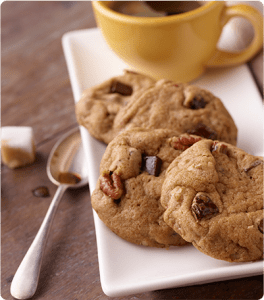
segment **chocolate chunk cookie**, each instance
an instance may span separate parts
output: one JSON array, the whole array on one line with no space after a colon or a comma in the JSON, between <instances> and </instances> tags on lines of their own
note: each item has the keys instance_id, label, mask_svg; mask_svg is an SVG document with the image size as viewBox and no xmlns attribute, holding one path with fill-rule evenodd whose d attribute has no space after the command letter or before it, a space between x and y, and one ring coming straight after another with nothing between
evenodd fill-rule
<instances>
[{"instance_id":1,"label":"chocolate chunk cookie","mask_svg":"<svg viewBox=\"0 0 264 300\"><path fill-rule=\"evenodd\" d=\"M113 139L116 134L113 130L113 123L115 118L121 107L124 107L129 101L133 101L143 94L144 91L155 84L155 80L149 77L130 71L124 71L123 75L112 78L94 87L89 88L83 93L82 97L76 105L76 115L78 123L87 128L91 135L107 144Z\"/></svg>"},{"instance_id":2,"label":"chocolate chunk cookie","mask_svg":"<svg viewBox=\"0 0 264 300\"><path fill-rule=\"evenodd\" d=\"M237 135L237 128L231 116L224 106L221 100L208 91L195 86L184 84L176 84L170 81L162 80L158 80L154 87L147 90L141 97L130 103L125 107L121 108L114 121L113 130L117 132L135 127L140 127L153 129L156 128L164 128L176 130L182 133L188 133L201 136L208 139L221 140L236 145Z\"/></svg>"},{"instance_id":3,"label":"chocolate chunk cookie","mask_svg":"<svg viewBox=\"0 0 264 300\"><path fill-rule=\"evenodd\" d=\"M160 203L161 189L163 183L166 170L174 158L175 158L191 145L201 139L200 137L188 135L187 134L179 136L178 132L164 129L150 130L139 128L134 128L120 134L109 143L103 156L100 166L100 176L91 198L92 205L101 220L115 233L122 238L133 243L147 246L160 247L167 247L171 245L181 246L187 243L163 221L163 217L164 209Z\"/></svg>"},{"instance_id":4,"label":"chocolate chunk cookie","mask_svg":"<svg viewBox=\"0 0 264 300\"><path fill-rule=\"evenodd\" d=\"M226 143L208 140L203 140L196 143L175 159L167 169L166 176L162 189L161 202L165 209L164 218L165 222L183 237L186 241L190 242L200 251L215 258L231 262L242 262L262 259L263 251L263 158L253 156L234 146Z\"/></svg>"},{"instance_id":5,"label":"chocolate chunk cookie","mask_svg":"<svg viewBox=\"0 0 264 300\"><path fill-rule=\"evenodd\" d=\"M180 83L178 84L162 79L157 82L150 78L143 75L128 71L125 71L124 75L113 78L97 86L87 89L76 106L76 114L78 123L87 128L91 135L107 144L122 131L136 127L140 127L150 129L157 129L162 128L176 130L181 133L187 133L201 136L208 139L221 140L236 145L237 135L237 128L231 116L224 106L221 100L208 91L195 86Z\"/></svg>"}]
</instances>

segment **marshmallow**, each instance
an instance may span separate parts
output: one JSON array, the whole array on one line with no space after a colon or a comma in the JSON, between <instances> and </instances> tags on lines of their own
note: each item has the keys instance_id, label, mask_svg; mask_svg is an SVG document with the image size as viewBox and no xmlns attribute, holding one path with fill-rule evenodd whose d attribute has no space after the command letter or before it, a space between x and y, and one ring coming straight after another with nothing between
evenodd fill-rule
<instances>
[{"instance_id":1,"label":"marshmallow","mask_svg":"<svg viewBox=\"0 0 264 300\"><path fill-rule=\"evenodd\" d=\"M35 151L35 146L33 134L33 130L31 127L21 126L6 126L1 128L1 150L2 162L12 169L25 166L34 162L36 156Z\"/></svg>"}]
</instances>

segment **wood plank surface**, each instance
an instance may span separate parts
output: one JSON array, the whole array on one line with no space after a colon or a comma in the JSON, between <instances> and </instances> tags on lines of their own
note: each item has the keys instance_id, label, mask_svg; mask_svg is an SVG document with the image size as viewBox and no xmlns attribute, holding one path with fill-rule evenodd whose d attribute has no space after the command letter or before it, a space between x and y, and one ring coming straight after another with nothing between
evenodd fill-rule
<instances>
[{"instance_id":1,"label":"wood plank surface","mask_svg":"<svg viewBox=\"0 0 264 300\"><path fill-rule=\"evenodd\" d=\"M1 97L1 126L32 126L35 136L37 155L35 163L30 166L14 170L8 169L5 165L1 166L1 296L7 300L14 299L10 294L10 284L19 265L35 236L56 190L56 186L49 181L46 172L47 159L52 147L62 134L74 127L78 126L76 122L73 97L61 43L62 35L68 31L96 27L90 1L65 2L41 1L6 1L1 6ZM79 300L112 299L103 293L100 282L94 226L88 186L79 190L68 190L64 196L54 220L43 261L38 289L33 299L44 300ZM200 285L143 293L114 299L140 300L151 299L260 299L263 294L263 276L252 277ZM51 195L46 198L35 197L31 191L40 186L47 186Z\"/></svg>"}]
</instances>

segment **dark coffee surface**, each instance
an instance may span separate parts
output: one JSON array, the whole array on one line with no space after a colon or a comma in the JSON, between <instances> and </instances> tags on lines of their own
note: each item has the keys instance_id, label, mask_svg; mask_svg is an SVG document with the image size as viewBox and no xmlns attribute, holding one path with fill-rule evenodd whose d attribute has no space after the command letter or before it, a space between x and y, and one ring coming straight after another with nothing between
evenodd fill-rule
<instances>
[{"instance_id":1,"label":"dark coffee surface","mask_svg":"<svg viewBox=\"0 0 264 300\"><path fill-rule=\"evenodd\" d=\"M147 17L154 17L165 16L184 13L198 8L202 5L197 1L114 1L111 7L114 11L128 15L134 16Z\"/></svg>"}]
</instances>

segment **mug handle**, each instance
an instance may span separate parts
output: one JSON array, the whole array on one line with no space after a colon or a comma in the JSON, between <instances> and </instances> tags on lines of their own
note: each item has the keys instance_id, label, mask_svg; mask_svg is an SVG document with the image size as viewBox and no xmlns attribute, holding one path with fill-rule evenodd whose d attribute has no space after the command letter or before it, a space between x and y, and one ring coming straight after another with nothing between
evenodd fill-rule
<instances>
[{"instance_id":1,"label":"mug handle","mask_svg":"<svg viewBox=\"0 0 264 300\"><path fill-rule=\"evenodd\" d=\"M229 7L225 6L223 13L222 26L224 26L231 18L236 17L241 17L245 18L250 21L253 26L254 30L254 37L251 43L247 48L242 51L238 53L234 53L225 51L217 50L206 64L209 67L221 67L237 65L237 64L244 63L253 57L263 46L263 18L260 12L256 9L251 6L244 4L239 4Z\"/></svg>"}]
</instances>

